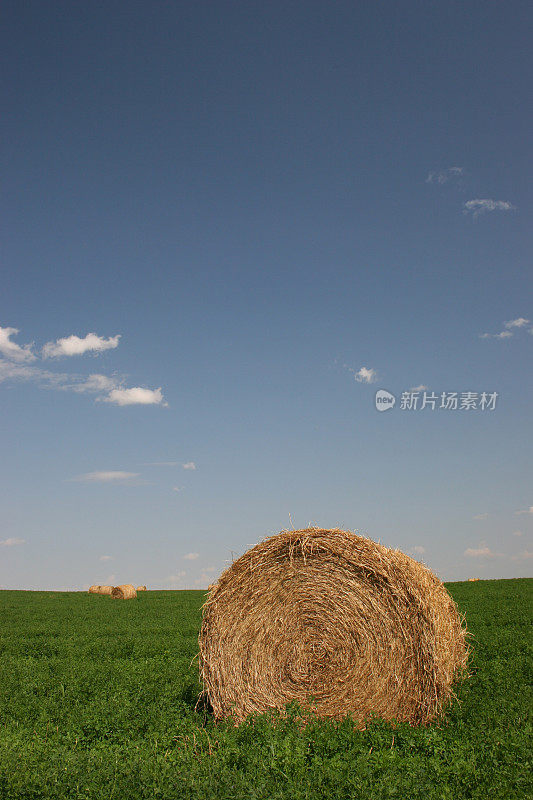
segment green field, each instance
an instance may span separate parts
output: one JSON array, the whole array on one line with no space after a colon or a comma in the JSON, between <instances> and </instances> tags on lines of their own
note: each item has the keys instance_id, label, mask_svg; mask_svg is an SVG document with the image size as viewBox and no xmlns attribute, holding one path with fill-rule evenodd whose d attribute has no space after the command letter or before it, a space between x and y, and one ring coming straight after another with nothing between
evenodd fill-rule
<instances>
[{"instance_id":1,"label":"green field","mask_svg":"<svg viewBox=\"0 0 533 800\"><path fill-rule=\"evenodd\" d=\"M263 716L237 728L214 723L206 708L195 709L198 691L196 652L203 591L147 592L134 601L115 602L109 598L78 593L4 591L0 593L0 798L7 800L42 798L147 798L318 798L398 798L402 800L449 798L513 799L531 797L531 607L533 579L448 584L448 588L466 615L474 651L470 665L471 677L459 688L459 700L438 725L418 729L375 722L361 733L347 720L340 723L314 722L302 728L293 713L276 725Z\"/></svg>"}]
</instances>

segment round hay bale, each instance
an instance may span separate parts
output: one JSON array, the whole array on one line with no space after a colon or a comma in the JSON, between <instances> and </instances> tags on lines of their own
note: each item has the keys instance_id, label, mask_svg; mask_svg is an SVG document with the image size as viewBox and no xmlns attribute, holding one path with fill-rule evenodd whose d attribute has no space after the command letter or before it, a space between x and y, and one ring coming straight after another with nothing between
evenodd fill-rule
<instances>
[{"instance_id":1,"label":"round hay bale","mask_svg":"<svg viewBox=\"0 0 533 800\"><path fill-rule=\"evenodd\" d=\"M138 586L136 591L138 592L141 591L147 591L147 589L146 585L142 585Z\"/></svg>"},{"instance_id":2,"label":"round hay bale","mask_svg":"<svg viewBox=\"0 0 533 800\"><path fill-rule=\"evenodd\" d=\"M210 590L205 604L199 640L200 677L216 718L232 718L237 724L250 714L280 709L292 700L324 717L339 719L349 713L361 727L370 715L417 724L430 722L453 697L453 681L461 676L467 663L466 633L455 604L440 581L424 566L404 554L347 531L311 528L297 531L284 531L257 544L231 565Z\"/></svg>"},{"instance_id":3,"label":"round hay bale","mask_svg":"<svg viewBox=\"0 0 533 800\"><path fill-rule=\"evenodd\" d=\"M99 590L98 593L102 595L111 595L113 588L111 585L101 585L103 586L99 586Z\"/></svg>"},{"instance_id":4,"label":"round hay bale","mask_svg":"<svg viewBox=\"0 0 533 800\"><path fill-rule=\"evenodd\" d=\"M97 585L91 585L88 590L88 593L92 593L96 594L100 592L99 591L100 587Z\"/></svg>"},{"instance_id":5,"label":"round hay bale","mask_svg":"<svg viewBox=\"0 0 533 800\"><path fill-rule=\"evenodd\" d=\"M129 599L136 598L137 594L136 590L134 586L130 584L120 585L112 588L111 597L115 599Z\"/></svg>"}]
</instances>

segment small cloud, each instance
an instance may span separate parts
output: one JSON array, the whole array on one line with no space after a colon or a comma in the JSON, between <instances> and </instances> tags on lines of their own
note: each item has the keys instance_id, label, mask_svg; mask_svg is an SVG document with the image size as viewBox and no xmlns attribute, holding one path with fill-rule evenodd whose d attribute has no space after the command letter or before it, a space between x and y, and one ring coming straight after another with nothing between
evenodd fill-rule
<instances>
[{"instance_id":1,"label":"small cloud","mask_svg":"<svg viewBox=\"0 0 533 800\"><path fill-rule=\"evenodd\" d=\"M424 391L428 390L429 387L425 385L421 384L420 385L412 387L408 390L411 392L417 392Z\"/></svg>"},{"instance_id":2,"label":"small cloud","mask_svg":"<svg viewBox=\"0 0 533 800\"><path fill-rule=\"evenodd\" d=\"M113 403L120 406L135 405L161 405L166 406L168 405L164 400L162 393L161 387L155 390L152 390L139 387L134 387L130 388L116 388L111 390L109 394L103 401Z\"/></svg>"},{"instance_id":3,"label":"small cloud","mask_svg":"<svg viewBox=\"0 0 533 800\"><path fill-rule=\"evenodd\" d=\"M491 551L489 547L485 545L482 545L478 548L468 548L464 551L464 555L468 557L481 558L494 558L499 557L502 555Z\"/></svg>"},{"instance_id":4,"label":"small cloud","mask_svg":"<svg viewBox=\"0 0 533 800\"><path fill-rule=\"evenodd\" d=\"M528 550L523 550L519 555L519 559L529 559L533 558L533 552Z\"/></svg>"},{"instance_id":5,"label":"small cloud","mask_svg":"<svg viewBox=\"0 0 533 800\"><path fill-rule=\"evenodd\" d=\"M414 546L411 548L411 552L417 554L421 555L425 553L427 549L423 546L417 545L418 546Z\"/></svg>"},{"instance_id":6,"label":"small cloud","mask_svg":"<svg viewBox=\"0 0 533 800\"><path fill-rule=\"evenodd\" d=\"M112 558L112 557L108 555L101 555L99 558L100 561L105 562L113 559Z\"/></svg>"},{"instance_id":7,"label":"small cloud","mask_svg":"<svg viewBox=\"0 0 533 800\"><path fill-rule=\"evenodd\" d=\"M110 574L106 579L106 585L114 585L116 579L116 575L114 574Z\"/></svg>"},{"instance_id":8,"label":"small cloud","mask_svg":"<svg viewBox=\"0 0 533 800\"><path fill-rule=\"evenodd\" d=\"M518 530L513 532L513 536L518 537L522 537L523 535L522 531Z\"/></svg>"},{"instance_id":9,"label":"small cloud","mask_svg":"<svg viewBox=\"0 0 533 800\"><path fill-rule=\"evenodd\" d=\"M474 199L464 203L463 208L463 214L471 214L475 218L487 212L500 211L507 212L516 210L516 207L509 202L490 199Z\"/></svg>"},{"instance_id":10,"label":"small cloud","mask_svg":"<svg viewBox=\"0 0 533 800\"><path fill-rule=\"evenodd\" d=\"M69 480L76 482L92 482L115 483L125 483L133 481L139 478L139 473L120 471L96 471L83 474Z\"/></svg>"},{"instance_id":11,"label":"small cloud","mask_svg":"<svg viewBox=\"0 0 533 800\"><path fill-rule=\"evenodd\" d=\"M208 573L212 573L216 572L216 567L212 566L211 566L204 568L203 572Z\"/></svg>"},{"instance_id":12,"label":"small cloud","mask_svg":"<svg viewBox=\"0 0 533 800\"><path fill-rule=\"evenodd\" d=\"M186 470L190 470L192 471L196 470L196 467L195 462L191 461L183 464L182 463L182 468Z\"/></svg>"},{"instance_id":13,"label":"small cloud","mask_svg":"<svg viewBox=\"0 0 533 800\"><path fill-rule=\"evenodd\" d=\"M522 515L533 514L533 506L531 506L527 509L523 510L519 510L515 512L515 515Z\"/></svg>"},{"instance_id":14,"label":"small cloud","mask_svg":"<svg viewBox=\"0 0 533 800\"><path fill-rule=\"evenodd\" d=\"M11 360L18 362L24 362L33 361L37 358L32 351L33 344L19 345L10 339L19 333L18 329L11 327L0 327L0 353Z\"/></svg>"},{"instance_id":15,"label":"small cloud","mask_svg":"<svg viewBox=\"0 0 533 800\"><path fill-rule=\"evenodd\" d=\"M365 383L369 384L374 383L377 379L377 373L375 369L366 367L362 367L357 371L352 370L354 373L354 377L357 382Z\"/></svg>"},{"instance_id":16,"label":"small cloud","mask_svg":"<svg viewBox=\"0 0 533 800\"><path fill-rule=\"evenodd\" d=\"M486 520L489 516L490 515L486 512L478 514L477 514L473 516L473 519L476 520Z\"/></svg>"},{"instance_id":17,"label":"small cloud","mask_svg":"<svg viewBox=\"0 0 533 800\"><path fill-rule=\"evenodd\" d=\"M123 388L124 378L109 377L101 374L92 374L87 377L75 374L55 373L36 366L0 358L0 382L11 380L33 381L41 388L92 394L96 395L96 400L115 404L120 406L133 405L160 405L167 408L168 404L164 399L161 388L154 390L139 387Z\"/></svg>"},{"instance_id":18,"label":"small cloud","mask_svg":"<svg viewBox=\"0 0 533 800\"><path fill-rule=\"evenodd\" d=\"M426 183L434 183L442 185L448 182L454 178L456 178L462 175L464 171L462 167L450 167L441 171L433 171L429 173L426 179Z\"/></svg>"},{"instance_id":19,"label":"small cloud","mask_svg":"<svg viewBox=\"0 0 533 800\"><path fill-rule=\"evenodd\" d=\"M512 337L513 333L508 330L506 330L499 333L495 334L486 333L480 334L480 338L487 338L504 339Z\"/></svg>"},{"instance_id":20,"label":"small cloud","mask_svg":"<svg viewBox=\"0 0 533 800\"><path fill-rule=\"evenodd\" d=\"M183 491L185 487L181 486L174 486L173 489L174 492L179 492Z\"/></svg>"},{"instance_id":21,"label":"small cloud","mask_svg":"<svg viewBox=\"0 0 533 800\"><path fill-rule=\"evenodd\" d=\"M504 324L506 328L520 328L524 327L530 323L530 320L520 317L513 320L506 321Z\"/></svg>"},{"instance_id":22,"label":"small cloud","mask_svg":"<svg viewBox=\"0 0 533 800\"><path fill-rule=\"evenodd\" d=\"M116 348L119 343L120 335L107 338L101 337L94 333L89 333L83 338L73 335L59 339L55 342L49 342L44 345L42 349L42 354L44 358L56 358L60 357L82 355L88 352L98 353L107 350Z\"/></svg>"},{"instance_id":23,"label":"small cloud","mask_svg":"<svg viewBox=\"0 0 533 800\"><path fill-rule=\"evenodd\" d=\"M0 540L0 546L8 547L21 545L25 543L24 539L16 537L11 537L4 540Z\"/></svg>"},{"instance_id":24,"label":"small cloud","mask_svg":"<svg viewBox=\"0 0 533 800\"><path fill-rule=\"evenodd\" d=\"M183 559L186 560L195 560L199 558L199 553L196 553L192 552L183 556Z\"/></svg>"}]
</instances>

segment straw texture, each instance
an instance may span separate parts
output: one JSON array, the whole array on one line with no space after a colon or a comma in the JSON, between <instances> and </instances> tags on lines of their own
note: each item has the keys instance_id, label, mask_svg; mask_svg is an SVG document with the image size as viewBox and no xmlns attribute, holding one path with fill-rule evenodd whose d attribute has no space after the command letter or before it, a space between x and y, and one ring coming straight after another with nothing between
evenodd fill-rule
<instances>
[{"instance_id":1,"label":"straw texture","mask_svg":"<svg viewBox=\"0 0 533 800\"><path fill-rule=\"evenodd\" d=\"M95 593L95 594L99 593L99 591L100 587L97 585L91 585L88 590L88 593Z\"/></svg>"},{"instance_id":2,"label":"straw texture","mask_svg":"<svg viewBox=\"0 0 533 800\"><path fill-rule=\"evenodd\" d=\"M147 591L147 589L146 585L142 585L138 586L136 591L138 592L141 591Z\"/></svg>"},{"instance_id":3,"label":"straw texture","mask_svg":"<svg viewBox=\"0 0 533 800\"><path fill-rule=\"evenodd\" d=\"M111 595L113 588L112 586L108 585L102 585L98 587L98 593L102 595Z\"/></svg>"},{"instance_id":4,"label":"straw texture","mask_svg":"<svg viewBox=\"0 0 533 800\"><path fill-rule=\"evenodd\" d=\"M208 592L199 639L200 677L216 718L232 718L237 724L251 714L284 707L288 701L296 701L323 717L340 718L349 713L360 726L370 714L417 724L430 722L453 697L452 683L463 674L467 659L466 634L455 604L440 581L424 566L404 554L347 531L311 528L298 531L284 531L256 545L230 566Z\"/></svg>"},{"instance_id":5,"label":"straw texture","mask_svg":"<svg viewBox=\"0 0 533 800\"><path fill-rule=\"evenodd\" d=\"M115 599L129 599L136 598L137 594L136 590L134 586L129 584L117 586L112 588L111 597Z\"/></svg>"}]
</instances>

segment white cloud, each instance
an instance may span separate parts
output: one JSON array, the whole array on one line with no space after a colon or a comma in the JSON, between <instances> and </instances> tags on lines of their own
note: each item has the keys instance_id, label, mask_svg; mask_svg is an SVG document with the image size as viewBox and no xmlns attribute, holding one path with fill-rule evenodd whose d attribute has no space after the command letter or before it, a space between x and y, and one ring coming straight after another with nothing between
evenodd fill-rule
<instances>
[{"instance_id":1,"label":"white cloud","mask_svg":"<svg viewBox=\"0 0 533 800\"><path fill-rule=\"evenodd\" d=\"M174 492L179 492L183 491L185 487L181 486L174 486L173 489Z\"/></svg>"},{"instance_id":2,"label":"white cloud","mask_svg":"<svg viewBox=\"0 0 533 800\"><path fill-rule=\"evenodd\" d=\"M153 390L138 387L128 388L123 387L124 378L107 377L102 374L92 374L87 377L75 374L55 373L37 366L9 361L0 358L0 381L17 380L32 381L42 388L81 393L94 394L97 401L107 402L122 406L138 404L143 405L160 405L165 407L169 405L164 401L161 388Z\"/></svg>"},{"instance_id":3,"label":"white cloud","mask_svg":"<svg viewBox=\"0 0 533 800\"><path fill-rule=\"evenodd\" d=\"M411 552L417 554L423 554L426 552L426 548L424 546L416 545L418 546L414 546L411 548Z\"/></svg>"},{"instance_id":4,"label":"white cloud","mask_svg":"<svg viewBox=\"0 0 533 800\"><path fill-rule=\"evenodd\" d=\"M105 402L113 403L120 406L135 405L168 405L164 400L162 393L161 387L155 390L138 387L130 388L118 388L112 389L107 397L103 398Z\"/></svg>"},{"instance_id":5,"label":"white cloud","mask_svg":"<svg viewBox=\"0 0 533 800\"><path fill-rule=\"evenodd\" d=\"M417 386L415 386L410 388L409 392L418 392L428 390L429 387L425 385L421 384Z\"/></svg>"},{"instance_id":6,"label":"white cloud","mask_svg":"<svg viewBox=\"0 0 533 800\"><path fill-rule=\"evenodd\" d=\"M516 207L511 204L510 202L490 199L474 199L464 203L463 208L463 213L466 214L472 213L473 217L477 217L487 212L500 211L507 212L516 210Z\"/></svg>"},{"instance_id":7,"label":"white cloud","mask_svg":"<svg viewBox=\"0 0 533 800\"><path fill-rule=\"evenodd\" d=\"M113 585L115 584L116 576L115 574L110 574L106 579L105 585Z\"/></svg>"},{"instance_id":8,"label":"white cloud","mask_svg":"<svg viewBox=\"0 0 533 800\"><path fill-rule=\"evenodd\" d=\"M512 337L513 333L509 330L505 330L497 334L493 334L487 333L480 334L480 338L487 338L504 339Z\"/></svg>"},{"instance_id":9,"label":"white cloud","mask_svg":"<svg viewBox=\"0 0 533 800\"><path fill-rule=\"evenodd\" d=\"M183 464L182 465L183 469L192 471L196 470L196 467L195 462L191 461Z\"/></svg>"},{"instance_id":10,"label":"white cloud","mask_svg":"<svg viewBox=\"0 0 533 800\"><path fill-rule=\"evenodd\" d=\"M138 387L125 387L125 378L115 376L111 377L98 373L87 376L54 372L27 363L35 361L36 357L32 350L33 344L19 345L10 340L19 330L11 327L0 328L0 363L0 381L16 380L34 382L41 388L92 394L96 395L95 399L121 406L132 405L158 405L166 407L168 403L164 400L161 387L155 390ZM42 351L44 357L53 357L75 355L87 352L97 352L117 347L120 339L120 335L106 339L90 332L83 339L74 335L45 344Z\"/></svg>"},{"instance_id":11,"label":"white cloud","mask_svg":"<svg viewBox=\"0 0 533 800\"><path fill-rule=\"evenodd\" d=\"M374 383L377 379L377 373L375 369L366 367L362 367L356 372L354 372L354 377L357 382L366 383Z\"/></svg>"},{"instance_id":12,"label":"white cloud","mask_svg":"<svg viewBox=\"0 0 533 800\"><path fill-rule=\"evenodd\" d=\"M489 516L490 515L486 512L472 516L474 520L484 520L488 518Z\"/></svg>"},{"instance_id":13,"label":"white cloud","mask_svg":"<svg viewBox=\"0 0 533 800\"><path fill-rule=\"evenodd\" d=\"M113 336L106 339L94 333L89 333L83 338L73 335L59 339L55 342L49 342L44 345L42 349L42 353L44 358L81 355L88 352L100 352L118 347L120 335Z\"/></svg>"},{"instance_id":14,"label":"white cloud","mask_svg":"<svg viewBox=\"0 0 533 800\"><path fill-rule=\"evenodd\" d=\"M520 510L515 512L516 515L533 514L533 506L530 506L528 509L524 510Z\"/></svg>"},{"instance_id":15,"label":"white cloud","mask_svg":"<svg viewBox=\"0 0 533 800\"><path fill-rule=\"evenodd\" d=\"M436 172L434 171L429 173L426 179L426 183L436 183L441 185L446 183L452 179L458 177L463 174L463 167L450 167L444 170Z\"/></svg>"},{"instance_id":16,"label":"white cloud","mask_svg":"<svg viewBox=\"0 0 533 800\"><path fill-rule=\"evenodd\" d=\"M518 537L522 537L523 535L522 531L518 530L513 532L513 536Z\"/></svg>"},{"instance_id":17,"label":"white cloud","mask_svg":"<svg viewBox=\"0 0 533 800\"><path fill-rule=\"evenodd\" d=\"M112 556L106 555L101 555L99 558L100 561L105 562L107 561L112 560Z\"/></svg>"},{"instance_id":18,"label":"white cloud","mask_svg":"<svg viewBox=\"0 0 533 800\"><path fill-rule=\"evenodd\" d=\"M11 537L4 540L0 540L0 546L10 547L11 546L16 546L24 544L25 540L21 538L15 537Z\"/></svg>"},{"instance_id":19,"label":"white cloud","mask_svg":"<svg viewBox=\"0 0 533 800\"><path fill-rule=\"evenodd\" d=\"M530 320L519 316L518 318L504 322L505 331L503 329L500 333L494 334L486 333L480 334L480 338L486 338L505 339L513 336L513 330L522 328L526 326L530 323Z\"/></svg>"},{"instance_id":20,"label":"white cloud","mask_svg":"<svg viewBox=\"0 0 533 800\"><path fill-rule=\"evenodd\" d=\"M133 481L139 477L139 473L128 472L124 471L97 471L83 474L71 479L71 481L82 482L123 483Z\"/></svg>"},{"instance_id":21,"label":"white cloud","mask_svg":"<svg viewBox=\"0 0 533 800\"><path fill-rule=\"evenodd\" d=\"M0 352L6 357L17 362L24 362L33 361L37 358L32 351L32 344L28 344L20 346L11 340L11 337L18 334L19 330L13 327L0 327Z\"/></svg>"},{"instance_id":22,"label":"white cloud","mask_svg":"<svg viewBox=\"0 0 533 800\"><path fill-rule=\"evenodd\" d=\"M195 560L199 558L199 553L196 553L192 552L183 556L183 559L186 560Z\"/></svg>"},{"instance_id":23,"label":"white cloud","mask_svg":"<svg viewBox=\"0 0 533 800\"><path fill-rule=\"evenodd\" d=\"M529 559L533 558L533 552L531 551L525 550L520 553L518 558L522 560L523 559Z\"/></svg>"},{"instance_id":24,"label":"white cloud","mask_svg":"<svg viewBox=\"0 0 533 800\"><path fill-rule=\"evenodd\" d=\"M482 545L478 548L468 548L464 551L464 555L468 557L481 558L494 558L499 557L502 555L491 551L489 547L485 545Z\"/></svg>"}]
</instances>

